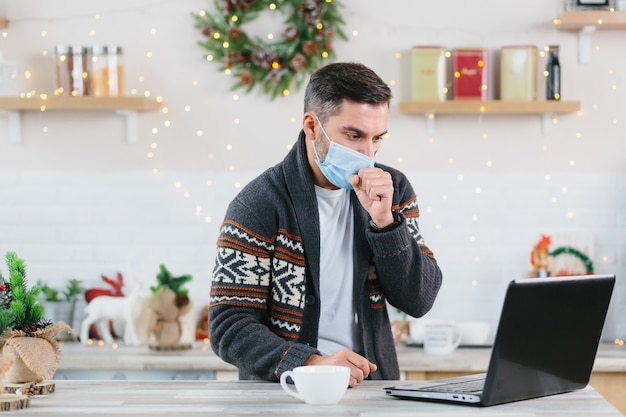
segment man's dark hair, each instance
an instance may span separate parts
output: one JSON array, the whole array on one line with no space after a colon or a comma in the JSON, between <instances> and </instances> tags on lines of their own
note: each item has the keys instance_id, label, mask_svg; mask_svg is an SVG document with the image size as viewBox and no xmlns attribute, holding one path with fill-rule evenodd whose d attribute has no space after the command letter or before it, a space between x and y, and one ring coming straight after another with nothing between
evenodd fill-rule
<instances>
[{"instance_id":1,"label":"man's dark hair","mask_svg":"<svg viewBox=\"0 0 626 417\"><path fill-rule=\"evenodd\" d=\"M364 65L357 63L332 63L320 68L312 74L305 91L304 110L316 113L322 122L340 111L344 100L375 105L389 104L392 97L390 88L374 71Z\"/></svg>"}]
</instances>

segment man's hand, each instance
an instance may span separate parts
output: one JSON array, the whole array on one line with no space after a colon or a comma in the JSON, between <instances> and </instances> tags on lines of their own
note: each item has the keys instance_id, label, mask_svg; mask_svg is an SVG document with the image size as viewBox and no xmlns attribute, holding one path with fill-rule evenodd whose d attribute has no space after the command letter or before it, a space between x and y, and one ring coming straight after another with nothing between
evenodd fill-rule
<instances>
[{"instance_id":1,"label":"man's hand","mask_svg":"<svg viewBox=\"0 0 626 417\"><path fill-rule=\"evenodd\" d=\"M352 175L349 179L363 208L368 212L372 220L377 227L382 228L393 223L394 219L391 209L393 194L394 190L391 175L387 172L379 168L362 168L357 175Z\"/></svg>"},{"instance_id":2,"label":"man's hand","mask_svg":"<svg viewBox=\"0 0 626 417\"><path fill-rule=\"evenodd\" d=\"M347 349L343 349L329 356L312 355L304 364L305 366L314 365L327 365L346 366L350 368L350 376L349 387L353 387L364 380L372 372L376 371L377 367L376 365L370 362L364 357L354 352Z\"/></svg>"}]
</instances>

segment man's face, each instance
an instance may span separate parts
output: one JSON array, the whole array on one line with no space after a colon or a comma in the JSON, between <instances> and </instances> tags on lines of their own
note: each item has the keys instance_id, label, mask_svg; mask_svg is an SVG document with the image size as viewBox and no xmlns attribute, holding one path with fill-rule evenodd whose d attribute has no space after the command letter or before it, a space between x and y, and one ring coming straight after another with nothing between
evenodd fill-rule
<instances>
[{"instance_id":1,"label":"man's face","mask_svg":"<svg viewBox=\"0 0 626 417\"><path fill-rule=\"evenodd\" d=\"M342 106L342 110L339 114L332 116L324 123L323 128L328 136L328 140L320 128L318 132L315 143L321 161L325 160L329 145L329 140L352 149L374 159L382 143L383 136L387 133L388 107L386 104L380 105L374 105L345 101Z\"/></svg>"}]
</instances>

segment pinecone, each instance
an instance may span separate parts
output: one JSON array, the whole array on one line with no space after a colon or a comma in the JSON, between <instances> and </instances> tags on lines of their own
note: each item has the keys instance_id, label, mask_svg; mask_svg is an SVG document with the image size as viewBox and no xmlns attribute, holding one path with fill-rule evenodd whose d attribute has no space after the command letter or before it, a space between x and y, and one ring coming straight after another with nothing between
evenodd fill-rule
<instances>
[{"instance_id":1,"label":"pinecone","mask_svg":"<svg viewBox=\"0 0 626 417\"><path fill-rule=\"evenodd\" d=\"M284 34L286 39L291 42L296 40L299 36L299 32L297 28L293 25L289 25L285 30Z\"/></svg>"},{"instance_id":2,"label":"pinecone","mask_svg":"<svg viewBox=\"0 0 626 417\"><path fill-rule=\"evenodd\" d=\"M306 26L313 28L317 26L317 24L321 22L321 6L319 0L305 0L304 4L300 5L300 11L305 21Z\"/></svg>"},{"instance_id":3,"label":"pinecone","mask_svg":"<svg viewBox=\"0 0 626 417\"><path fill-rule=\"evenodd\" d=\"M307 61L304 55L297 53L292 59L290 63L291 68L292 68L296 71L300 71L305 69L307 64Z\"/></svg>"},{"instance_id":4,"label":"pinecone","mask_svg":"<svg viewBox=\"0 0 626 417\"><path fill-rule=\"evenodd\" d=\"M205 37L211 38L215 34L215 30L211 27L207 26L203 28L201 32Z\"/></svg>"},{"instance_id":5,"label":"pinecone","mask_svg":"<svg viewBox=\"0 0 626 417\"><path fill-rule=\"evenodd\" d=\"M244 12L248 11L251 7L253 7L256 2L256 0L230 0L230 3L236 8Z\"/></svg>"},{"instance_id":6,"label":"pinecone","mask_svg":"<svg viewBox=\"0 0 626 417\"><path fill-rule=\"evenodd\" d=\"M309 40L304 43L302 47L303 52L308 56L313 56L318 54L319 49L318 45L315 41Z\"/></svg>"},{"instance_id":7,"label":"pinecone","mask_svg":"<svg viewBox=\"0 0 626 417\"><path fill-rule=\"evenodd\" d=\"M31 322L26 322L28 323L24 323L21 330L29 336L33 336L32 335L37 329L37 323Z\"/></svg>"},{"instance_id":8,"label":"pinecone","mask_svg":"<svg viewBox=\"0 0 626 417\"><path fill-rule=\"evenodd\" d=\"M254 82L254 78L252 74L250 72L246 71L247 72L242 73L240 77L240 83L244 86L250 85L250 84Z\"/></svg>"},{"instance_id":9,"label":"pinecone","mask_svg":"<svg viewBox=\"0 0 626 417\"><path fill-rule=\"evenodd\" d=\"M190 301L190 300L187 294L177 294L175 298L175 304L178 309L182 308L188 305Z\"/></svg>"},{"instance_id":10,"label":"pinecone","mask_svg":"<svg viewBox=\"0 0 626 417\"><path fill-rule=\"evenodd\" d=\"M233 27L228 30L228 36L232 41L236 42L242 39L242 32L240 28L238 27Z\"/></svg>"},{"instance_id":11,"label":"pinecone","mask_svg":"<svg viewBox=\"0 0 626 417\"><path fill-rule=\"evenodd\" d=\"M54 324L52 320L50 319L41 319L37 324L37 329L43 329L47 327L51 326Z\"/></svg>"},{"instance_id":12,"label":"pinecone","mask_svg":"<svg viewBox=\"0 0 626 417\"><path fill-rule=\"evenodd\" d=\"M270 50L266 51L260 50L255 50L252 54L250 59L255 65L263 69L268 70L272 68L272 64L280 58L277 53Z\"/></svg>"}]
</instances>

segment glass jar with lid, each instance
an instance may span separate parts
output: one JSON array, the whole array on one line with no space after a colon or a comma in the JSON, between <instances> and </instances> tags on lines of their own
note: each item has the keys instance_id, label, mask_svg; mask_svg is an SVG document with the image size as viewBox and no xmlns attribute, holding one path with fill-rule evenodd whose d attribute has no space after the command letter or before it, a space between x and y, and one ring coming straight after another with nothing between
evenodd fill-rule
<instances>
[{"instance_id":1,"label":"glass jar with lid","mask_svg":"<svg viewBox=\"0 0 626 417\"><path fill-rule=\"evenodd\" d=\"M88 66L87 67L89 52L89 48L78 46L57 45L55 48L55 64L56 86L55 95L70 96L82 96L89 95L90 85Z\"/></svg>"},{"instance_id":2,"label":"glass jar with lid","mask_svg":"<svg viewBox=\"0 0 626 417\"><path fill-rule=\"evenodd\" d=\"M118 46L104 45L94 45L91 49L92 53L90 63L91 94L95 96L122 96L124 89L124 74L122 58L122 48Z\"/></svg>"}]
</instances>

